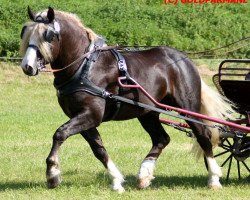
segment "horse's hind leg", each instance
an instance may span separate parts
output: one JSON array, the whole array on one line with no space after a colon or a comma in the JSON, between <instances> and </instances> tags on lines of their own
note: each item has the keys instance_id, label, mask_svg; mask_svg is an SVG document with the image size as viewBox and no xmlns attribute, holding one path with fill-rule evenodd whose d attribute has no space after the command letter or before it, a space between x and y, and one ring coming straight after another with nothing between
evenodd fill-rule
<instances>
[{"instance_id":1,"label":"horse's hind leg","mask_svg":"<svg viewBox=\"0 0 250 200\"><path fill-rule=\"evenodd\" d=\"M209 178L208 182L208 186L213 189L218 189L222 188L219 179L222 175L221 169L217 163L213 155L212 145L211 140L212 134L210 130L204 125L197 124L188 122L192 129L196 137L198 143L202 149L205 156L208 164Z\"/></svg>"},{"instance_id":2,"label":"horse's hind leg","mask_svg":"<svg viewBox=\"0 0 250 200\"><path fill-rule=\"evenodd\" d=\"M178 85L176 91L179 91L179 93L176 92L174 98L175 106L194 112L201 113L208 109L212 110L208 107L213 106L212 102L206 101L201 93L202 91L199 85L199 79L197 76L196 78L192 77L196 80L183 80L176 83L181 83L181 85ZM213 155L212 138L216 133L205 125L193 122L187 121L191 128L196 138L198 143L202 150L208 162L209 173L209 177L208 186L212 188L220 188L222 187L219 181L219 177L222 175L221 170L215 159ZM207 124L203 120L190 116L188 117ZM204 102L208 102L205 106ZM214 99L208 98L212 101ZM205 114L207 113L202 113Z\"/></svg>"},{"instance_id":3,"label":"horse's hind leg","mask_svg":"<svg viewBox=\"0 0 250 200\"><path fill-rule=\"evenodd\" d=\"M147 187L151 184L151 180L155 179L154 178L153 173L157 158L158 158L162 151L168 144L170 142L170 138L163 128L159 120L159 114L153 113L151 112L138 118L140 122L143 127L149 134L151 138L152 142L152 147L151 149L143 161L140 167L138 175L138 187L142 189Z\"/></svg>"},{"instance_id":4,"label":"horse's hind leg","mask_svg":"<svg viewBox=\"0 0 250 200\"><path fill-rule=\"evenodd\" d=\"M108 171L113 180L112 187L112 189L120 193L125 191L122 185L122 184L124 181L123 175L121 173L110 158L109 157L106 150L104 146L100 135L99 134L97 129L95 128L93 128L86 131L81 132L81 134L89 144L96 158L99 159Z\"/></svg>"}]
</instances>

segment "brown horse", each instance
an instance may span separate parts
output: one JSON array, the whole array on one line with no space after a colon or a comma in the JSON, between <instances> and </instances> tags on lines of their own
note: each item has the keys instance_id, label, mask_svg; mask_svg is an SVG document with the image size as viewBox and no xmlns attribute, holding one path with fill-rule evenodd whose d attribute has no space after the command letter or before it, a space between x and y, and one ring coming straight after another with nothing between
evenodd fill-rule
<instances>
[{"instance_id":1,"label":"brown horse","mask_svg":"<svg viewBox=\"0 0 250 200\"><path fill-rule=\"evenodd\" d=\"M119 192L125 191L122 185L124 179L121 173L108 155L96 127L105 121L116 120L126 120L136 117L152 139L152 148L142 162L138 175L139 188L146 188L151 182L156 161L162 151L170 142L170 138L161 125L158 113L122 102L117 102L105 96L102 92L115 94L150 105L153 103L136 89L121 90L117 80L121 73L128 74L136 80L159 102L220 118L225 112L228 105L223 101L203 83L193 62L177 50L163 46L141 51L124 51L117 54L104 44L103 40L89 28L84 27L77 16L66 12L56 11L49 7L49 9L35 14L28 7L28 12L31 22L26 23L21 34L22 39L21 50L24 56L21 66L25 74L32 76L37 75L46 63L50 63L54 73L54 84L57 90L59 104L64 112L70 119L55 131L52 148L46 161L47 165L46 171L48 187L53 188L60 184L61 178L58 155L59 148L68 137L80 133L89 144L96 158L100 160L108 171L112 178L112 188ZM204 125L187 121L191 128L208 162L209 181L208 186L214 188L222 188L219 179L221 171L214 158L212 148L218 141L218 131ZM119 59L126 62L121 65L126 68L119 71L117 61Z\"/></svg>"}]
</instances>

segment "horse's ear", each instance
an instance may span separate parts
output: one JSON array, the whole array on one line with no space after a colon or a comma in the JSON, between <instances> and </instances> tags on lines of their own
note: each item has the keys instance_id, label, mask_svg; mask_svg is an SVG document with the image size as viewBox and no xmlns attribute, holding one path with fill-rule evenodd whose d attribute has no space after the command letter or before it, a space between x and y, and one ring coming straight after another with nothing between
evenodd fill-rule
<instances>
[{"instance_id":1,"label":"horse's ear","mask_svg":"<svg viewBox=\"0 0 250 200\"><path fill-rule=\"evenodd\" d=\"M33 12L29 6L28 7L28 13L29 17L33 22L35 18L35 16Z\"/></svg>"},{"instance_id":2,"label":"horse's ear","mask_svg":"<svg viewBox=\"0 0 250 200\"><path fill-rule=\"evenodd\" d=\"M50 7L48 7L47 17L49 21L50 24L54 19L55 15L54 14L54 9Z\"/></svg>"}]
</instances>

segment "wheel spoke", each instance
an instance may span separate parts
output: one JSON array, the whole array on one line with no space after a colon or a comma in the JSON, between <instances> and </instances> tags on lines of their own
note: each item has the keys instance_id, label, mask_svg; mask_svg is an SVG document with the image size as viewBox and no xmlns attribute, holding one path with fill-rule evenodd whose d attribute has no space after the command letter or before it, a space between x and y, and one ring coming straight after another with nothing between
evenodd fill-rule
<instances>
[{"instance_id":1,"label":"wheel spoke","mask_svg":"<svg viewBox=\"0 0 250 200\"><path fill-rule=\"evenodd\" d=\"M227 142L230 147L232 147L232 145L228 139L224 140Z\"/></svg>"},{"instance_id":2,"label":"wheel spoke","mask_svg":"<svg viewBox=\"0 0 250 200\"><path fill-rule=\"evenodd\" d=\"M224 144L220 147L222 147L230 149L232 147Z\"/></svg>"},{"instance_id":3,"label":"wheel spoke","mask_svg":"<svg viewBox=\"0 0 250 200\"><path fill-rule=\"evenodd\" d=\"M241 179L240 166L240 161L237 160L237 164L238 174L239 181Z\"/></svg>"},{"instance_id":4,"label":"wheel spoke","mask_svg":"<svg viewBox=\"0 0 250 200\"><path fill-rule=\"evenodd\" d=\"M214 157L217 157L225 154L229 152L228 150L225 151L215 155Z\"/></svg>"},{"instance_id":5,"label":"wheel spoke","mask_svg":"<svg viewBox=\"0 0 250 200\"><path fill-rule=\"evenodd\" d=\"M230 148L229 147L221 146L221 148L223 148L225 150L230 151Z\"/></svg>"},{"instance_id":6,"label":"wheel spoke","mask_svg":"<svg viewBox=\"0 0 250 200\"><path fill-rule=\"evenodd\" d=\"M250 174L250 170L246 163L243 161L242 162L243 164Z\"/></svg>"},{"instance_id":7,"label":"wheel spoke","mask_svg":"<svg viewBox=\"0 0 250 200\"><path fill-rule=\"evenodd\" d=\"M222 167L225 165L232 156L231 154L223 163L221 166Z\"/></svg>"},{"instance_id":8,"label":"wheel spoke","mask_svg":"<svg viewBox=\"0 0 250 200\"><path fill-rule=\"evenodd\" d=\"M229 179L231 168L233 156L231 154L230 159L229 165L228 169L227 176L226 180L228 181Z\"/></svg>"}]
</instances>

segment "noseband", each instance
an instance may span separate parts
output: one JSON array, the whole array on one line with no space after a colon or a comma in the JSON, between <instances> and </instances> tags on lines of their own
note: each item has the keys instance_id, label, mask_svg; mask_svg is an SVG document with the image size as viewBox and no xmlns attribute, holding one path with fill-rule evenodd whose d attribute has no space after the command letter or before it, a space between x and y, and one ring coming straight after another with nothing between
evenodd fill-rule
<instances>
[{"instance_id":1,"label":"noseband","mask_svg":"<svg viewBox=\"0 0 250 200\"><path fill-rule=\"evenodd\" d=\"M32 48L36 50L37 51L40 49L35 45L31 44L30 45L29 43L28 48Z\"/></svg>"},{"instance_id":2,"label":"noseband","mask_svg":"<svg viewBox=\"0 0 250 200\"><path fill-rule=\"evenodd\" d=\"M37 73L38 75L38 71L43 71L45 68L44 63L45 63L44 59L41 54L38 47L37 46L33 44L29 44L28 47L28 48L32 48L37 52L35 53L41 56L37 56L37 69L38 69Z\"/></svg>"}]
</instances>

